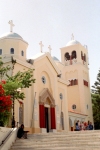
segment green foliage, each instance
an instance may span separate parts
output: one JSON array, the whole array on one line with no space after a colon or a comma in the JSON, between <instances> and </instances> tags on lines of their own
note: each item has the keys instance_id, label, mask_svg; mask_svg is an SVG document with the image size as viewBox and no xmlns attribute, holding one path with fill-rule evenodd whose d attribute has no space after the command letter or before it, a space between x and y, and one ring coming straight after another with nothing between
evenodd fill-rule
<instances>
[{"instance_id":1,"label":"green foliage","mask_svg":"<svg viewBox=\"0 0 100 150\"><path fill-rule=\"evenodd\" d=\"M92 87L92 91L91 89L92 93L91 95L92 97L93 111L93 115L94 121L95 129L100 129L100 69L99 72L97 75L97 82L96 80L93 86Z\"/></svg>"},{"instance_id":2,"label":"green foliage","mask_svg":"<svg viewBox=\"0 0 100 150\"><path fill-rule=\"evenodd\" d=\"M13 76L8 76L7 74L7 80L5 85L3 85L3 86L5 90L6 95L11 95L14 100L17 99L22 99L22 101L25 97L25 94L23 92L19 91L20 88L20 90L24 88L28 88L33 84L31 83L35 83L35 79L33 79L33 70L31 69L28 70L23 72L20 72L20 71Z\"/></svg>"},{"instance_id":3,"label":"green foliage","mask_svg":"<svg viewBox=\"0 0 100 150\"><path fill-rule=\"evenodd\" d=\"M5 74L7 74L8 71L12 69L11 68L8 64L6 67L3 66L4 64L1 57L0 58L0 78L2 81L2 77L3 78Z\"/></svg>"},{"instance_id":4,"label":"green foliage","mask_svg":"<svg viewBox=\"0 0 100 150\"><path fill-rule=\"evenodd\" d=\"M15 74L16 75L10 76L7 74L9 70L10 72L11 68L13 71L14 67L14 66L16 62L17 61L12 58L12 62L13 66L12 69L9 65L5 67L4 66L4 62L3 64L1 57L0 60L0 76L1 82L5 75L6 77L6 83L2 85L5 92L6 97L7 96L10 95L12 100L20 100L18 99L24 100L25 96L24 92L21 90L25 88L30 88L28 87L32 86L33 83L35 83L35 79L33 79L33 71L35 70L31 69L30 69L26 71L22 72L20 71ZM11 114L11 113L6 111L1 113L0 114L0 124L5 124L7 123L9 118Z\"/></svg>"},{"instance_id":5,"label":"green foliage","mask_svg":"<svg viewBox=\"0 0 100 150\"><path fill-rule=\"evenodd\" d=\"M9 119L11 116L11 112L6 111L2 113L0 113L0 126L4 126L8 124L9 120Z\"/></svg>"}]
</instances>

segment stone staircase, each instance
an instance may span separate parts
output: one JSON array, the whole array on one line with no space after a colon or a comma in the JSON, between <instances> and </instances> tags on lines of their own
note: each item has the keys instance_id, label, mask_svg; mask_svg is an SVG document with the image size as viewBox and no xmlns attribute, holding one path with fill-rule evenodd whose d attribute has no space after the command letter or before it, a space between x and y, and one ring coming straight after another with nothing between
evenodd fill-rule
<instances>
[{"instance_id":1,"label":"stone staircase","mask_svg":"<svg viewBox=\"0 0 100 150\"><path fill-rule=\"evenodd\" d=\"M10 150L100 150L100 133L99 129L98 131L92 130L94 131L80 131L66 132L68 131L62 132L53 133L37 134L30 134L28 135L28 139L16 139L16 141L13 145Z\"/></svg>"}]
</instances>

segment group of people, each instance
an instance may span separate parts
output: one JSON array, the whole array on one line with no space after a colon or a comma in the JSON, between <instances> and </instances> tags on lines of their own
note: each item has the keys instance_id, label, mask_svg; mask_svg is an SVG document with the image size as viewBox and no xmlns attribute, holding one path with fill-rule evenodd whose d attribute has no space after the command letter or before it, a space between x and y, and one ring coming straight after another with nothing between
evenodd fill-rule
<instances>
[{"instance_id":1,"label":"group of people","mask_svg":"<svg viewBox=\"0 0 100 150\"><path fill-rule=\"evenodd\" d=\"M88 130L93 130L93 127L92 122L87 122L89 123L85 122L80 122L79 119L76 123L76 126L75 131ZM28 131L24 131L24 125L22 124L18 130L17 135L18 138L22 138L27 139L27 132L30 132Z\"/></svg>"},{"instance_id":2,"label":"group of people","mask_svg":"<svg viewBox=\"0 0 100 150\"><path fill-rule=\"evenodd\" d=\"M79 119L76 123L75 131L90 130L93 130L93 127L92 122L87 121L89 122L88 123L86 122L80 122Z\"/></svg>"}]
</instances>

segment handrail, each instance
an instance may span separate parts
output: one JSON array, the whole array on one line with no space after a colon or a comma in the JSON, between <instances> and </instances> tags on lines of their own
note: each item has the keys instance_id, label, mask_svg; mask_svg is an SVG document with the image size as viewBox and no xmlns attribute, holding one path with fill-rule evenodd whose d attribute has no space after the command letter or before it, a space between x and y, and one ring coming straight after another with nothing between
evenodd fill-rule
<instances>
[{"instance_id":1,"label":"handrail","mask_svg":"<svg viewBox=\"0 0 100 150\"><path fill-rule=\"evenodd\" d=\"M1 142L0 147L3 145L6 140L11 134L14 130L14 127L8 134Z\"/></svg>"}]
</instances>

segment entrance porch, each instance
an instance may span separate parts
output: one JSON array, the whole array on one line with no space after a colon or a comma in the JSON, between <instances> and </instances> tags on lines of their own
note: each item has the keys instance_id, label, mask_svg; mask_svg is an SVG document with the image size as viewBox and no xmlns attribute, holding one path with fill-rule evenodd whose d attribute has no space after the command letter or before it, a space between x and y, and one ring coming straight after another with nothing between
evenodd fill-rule
<instances>
[{"instance_id":1,"label":"entrance porch","mask_svg":"<svg viewBox=\"0 0 100 150\"><path fill-rule=\"evenodd\" d=\"M39 97L39 114L40 128L42 133L45 132L55 132L56 130L56 124L55 109L55 101L51 94L47 88L45 88L42 92Z\"/></svg>"}]
</instances>

